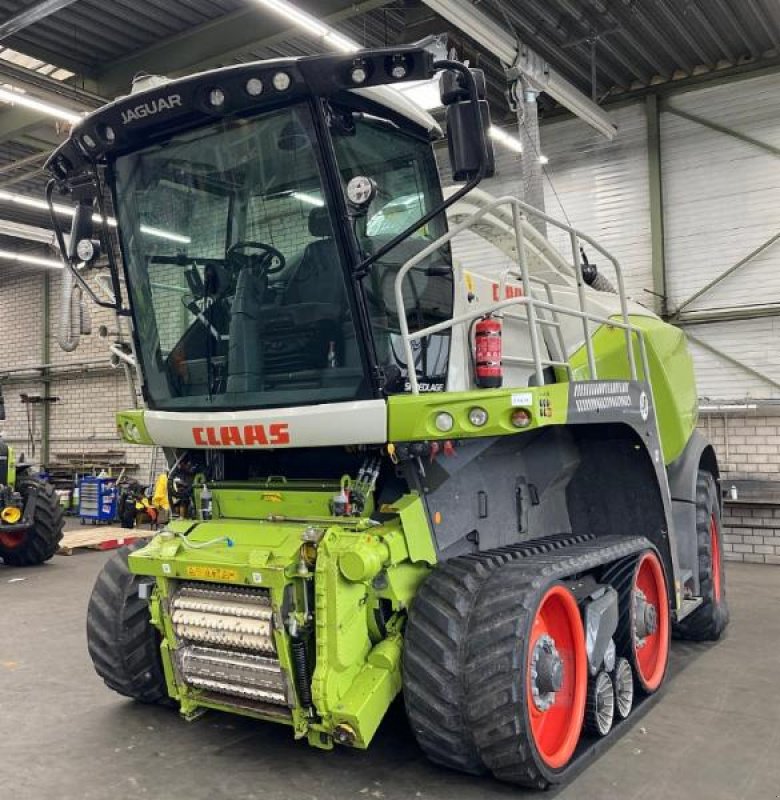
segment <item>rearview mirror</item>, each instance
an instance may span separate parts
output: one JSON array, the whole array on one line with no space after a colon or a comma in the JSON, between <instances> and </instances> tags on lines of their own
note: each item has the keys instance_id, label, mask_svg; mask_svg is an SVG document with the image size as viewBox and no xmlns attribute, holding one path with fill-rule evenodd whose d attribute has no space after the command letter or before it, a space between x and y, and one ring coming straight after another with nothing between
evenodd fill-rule
<instances>
[{"instance_id":1,"label":"rearview mirror","mask_svg":"<svg viewBox=\"0 0 780 800\"><path fill-rule=\"evenodd\" d=\"M489 107L485 97L485 82L483 70L471 69L477 89L477 98L470 97L462 75L450 70L442 72L440 83L441 100L446 107L445 117L447 128L448 150L453 180L457 182L470 180L479 173L480 166L484 163L484 177L491 177L495 171L494 153L488 133L491 124ZM474 113L473 103L479 104L479 123Z\"/></svg>"}]
</instances>

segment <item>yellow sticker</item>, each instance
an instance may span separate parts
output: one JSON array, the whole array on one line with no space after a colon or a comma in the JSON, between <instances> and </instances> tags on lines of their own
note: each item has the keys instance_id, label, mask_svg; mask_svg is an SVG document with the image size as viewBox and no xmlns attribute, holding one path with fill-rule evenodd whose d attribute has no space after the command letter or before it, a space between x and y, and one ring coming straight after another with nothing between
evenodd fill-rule
<instances>
[{"instance_id":1,"label":"yellow sticker","mask_svg":"<svg viewBox=\"0 0 780 800\"><path fill-rule=\"evenodd\" d=\"M262 500L266 502L281 503L283 499L281 493L264 493L262 496Z\"/></svg>"},{"instance_id":2,"label":"yellow sticker","mask_svg":"<svg viewBox=\"0 0 780 800\"><path fill-rule=\"evenodd\" d=\"M237 581L239 577L237 570L220 567L200 566L186 566L186 576L190 578L224 581L224 582Z\"/></svg>"},{"instance_id":3,"label":"yellow sticker","mask_svg":"<svg viewBox=\"0 0 780 800\"><path fill-rule=\"evenodd\" d=\"M473 275L469 271L464 271L463 274L466 285L467 291L474 294L475 288L475 283Z\"/></svg>"}]
</instances>

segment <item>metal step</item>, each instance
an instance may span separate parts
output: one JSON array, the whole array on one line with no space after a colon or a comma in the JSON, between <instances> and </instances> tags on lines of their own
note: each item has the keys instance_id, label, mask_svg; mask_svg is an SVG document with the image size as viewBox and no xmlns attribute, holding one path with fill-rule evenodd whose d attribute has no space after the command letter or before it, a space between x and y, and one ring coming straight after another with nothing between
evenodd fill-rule
<instances>
[{"instance_id":1,"label":"metal step","mask_svg":"<svg viewBox=\"0 0 780 800\"><path fill-rule=\"evenodd\" d=\"M689 615L694 611L703 603L704 599L703 597L694 597L692 598L684 598L680 608L676 614L676 621L679 622Z\"/></svg>"}]
</instances>

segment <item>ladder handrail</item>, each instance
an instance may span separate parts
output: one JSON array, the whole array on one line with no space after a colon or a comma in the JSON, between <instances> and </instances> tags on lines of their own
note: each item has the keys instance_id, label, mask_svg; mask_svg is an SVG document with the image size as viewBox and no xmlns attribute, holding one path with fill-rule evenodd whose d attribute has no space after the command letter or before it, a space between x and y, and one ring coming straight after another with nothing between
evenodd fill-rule
<instances>
[{"instance_id":1,"label":"ladder handrail","mask_svg":"<svg viewBox=\"0 0 780 800\"><path fill-rule=\"evenodd\" d=\"M411 342L513 305L525 306L532 354L532 361L538 383L543 383L543 366L551 366L550 359L541 357L538 338L537 308L582 320L585 346L590 376L597 380L595 358L588 323L606 324L624 330L631 378L637 381L637 368L633 348L632 335L636 334L639 342L644 376L649 376L643 332L630 323L622 269L616 258L590 236L512 196L502 196L480 208L432 242L402 265L395 277L394 292L399 318L399 325L407 366L407 372L412 394L419 393ZM506 205L511 206L516 239L519 273L523 286L524 296L500 301L454 317L410 334L403 297L403 281L409 271L435 251L497 208ZM530 283L535 279L528 274L522 217L520 213L542 219L551 225L569 233L572 250L572 261L577 285L578 309L534 299ZM622 321L592 314L587 311L587 297L580 267L579 240L586 242L614 266Z\"/></svg>"}]
</instances>

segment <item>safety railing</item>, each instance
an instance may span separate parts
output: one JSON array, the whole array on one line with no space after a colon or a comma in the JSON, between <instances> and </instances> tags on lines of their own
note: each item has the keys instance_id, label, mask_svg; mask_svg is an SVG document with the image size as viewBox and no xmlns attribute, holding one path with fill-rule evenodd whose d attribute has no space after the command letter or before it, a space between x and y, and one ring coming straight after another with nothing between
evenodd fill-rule
<instances>
[{"instance_id":1,"label":"safety railing","mask_svg":"<svg viewBox=\"0 0 780 800\"><path fill-rule=\"evenodd\" d=\"M483 206L404 263L395 277L394 291L403 348L407 365L414 365L413 342L514 306L525 309L525 318L518 318L527 324L532 357L513 356L503 358L505 362L532 366L538 386L544 383L543 370L547 367L565 368L574 381L559 317L566 316L581 319L589 376L591 380L598 380L598 374L589 322L624 330L626 351L631 379L638 380L637 366L633 346L633 336L638 341L643 377L649 376L647 353L643 332L630 322L622 270L618 260L588 235L511 196L502 196ZM522 296L497 301L451 317L447 320L410 332L403 297L403 282L408 272L438 249L500 206L511 206L517 256L517 270L504 271L503 282L512 272L520 277L523 291ZM576 278L578 308L574 308L555 303L550 283L529 273L523 221L524 217L535 217L568 233L572 252L573 273ZM580 242L584 242L606 258L614 266L620 309L620 319L592 313L587 309L587 295L580 265ZM543 326L557 330L561 359L555 359L541 353L540 334ZM412 394L420 393L415 368L407 366L408 378ZM532 283L542 284L548 300L538 299L533 295ZM553 319L546 319L539 312L548 312Z\"/></svg>"}]
</instances>

